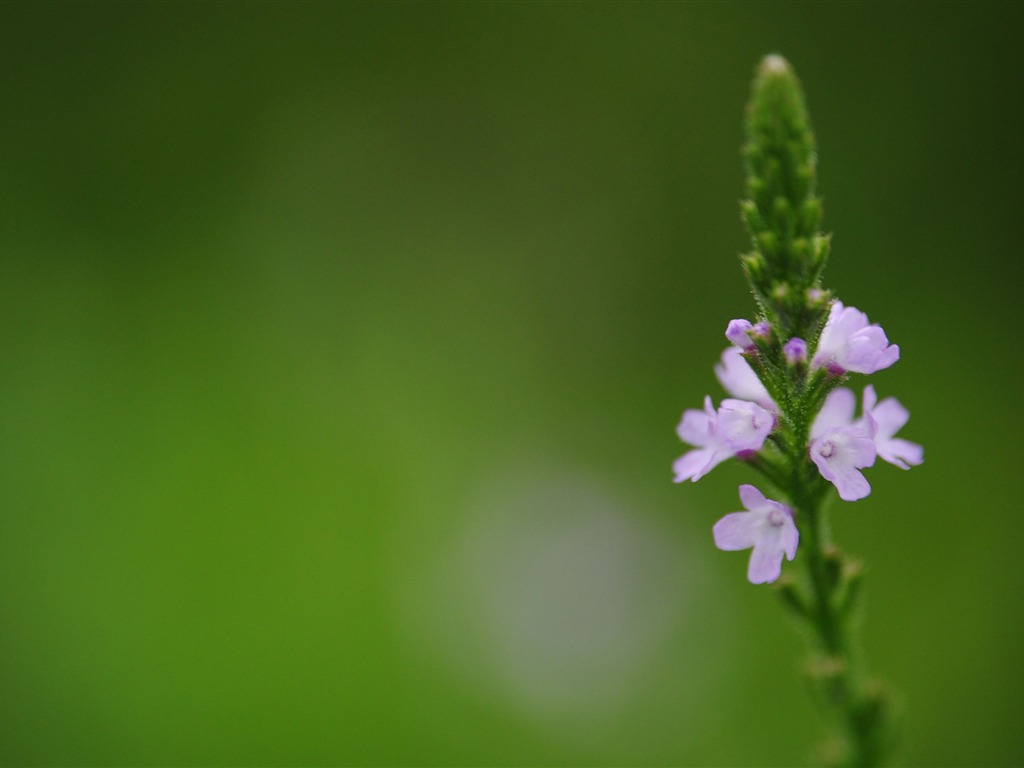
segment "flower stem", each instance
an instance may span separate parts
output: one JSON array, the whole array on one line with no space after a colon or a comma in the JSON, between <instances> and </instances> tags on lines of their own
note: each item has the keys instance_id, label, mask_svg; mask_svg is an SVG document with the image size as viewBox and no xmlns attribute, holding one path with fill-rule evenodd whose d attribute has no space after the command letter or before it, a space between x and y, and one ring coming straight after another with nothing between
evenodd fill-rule
<instances>
[{"instance_id":1,"label":"flower stem","mask_svg":"<svg viewBox=\"0 0 1024 768\"><path fill-rule=\"evenodd\" d=\"M798 490L793 501L801 534L801 553L805 558L807 582L810 593L803 616L813 635L813 650L808 672L823 702L834 714L842 733L842 738L831 744L823 756L828 763L863 768L881 765L889 753L892 740L891 708L881 685L865 681L857 651L855 616L857 608L856 601L862 571L859 563L843 556L828 540L825 512L827 489L821 482L807 482L807 472L801 483L792 487Z\"/></svg>"}]
</instances>

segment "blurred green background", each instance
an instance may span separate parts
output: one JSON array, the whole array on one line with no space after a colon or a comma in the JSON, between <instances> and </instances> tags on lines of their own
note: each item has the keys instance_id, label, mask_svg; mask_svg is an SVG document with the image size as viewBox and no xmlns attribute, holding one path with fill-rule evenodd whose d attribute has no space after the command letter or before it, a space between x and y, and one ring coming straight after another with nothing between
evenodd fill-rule
<instances>
[{"instance_id":1,"label":"blurred green background","mask_svg":"<svg viewBox=\"0 0 1024 768\"><path fill-rule=\"evenodd\" d=\"M722 466L699 484L673 485L670 463L685 450L673 432L683 409L722 394L712 374L728 319L753 314L735 255L747 246L740 221L742 116L755 63L769 51L786 54L804 83L820 147L820 187L835 245L825 284L882 325L904 352L898 365L872 378L881 396L896 395L914 414L903 435L926 446L926 464L906 474L884 464L870 470L871 497L835 508L834 536L869 565L865 643L873 666L903 697L907 765L1008 766L1024 762L1020 489L1022 359L1015 317L1020 306L1024 12L1015 4L674 3L670 4L4 3L0 17L0 762L23 765L805 765L825 728L800 673L805 648L770 590L745 583L746 554L716 552L709 527L738 504L736 485L754 478L740 466Z\"/></svg>"}]
</instances>

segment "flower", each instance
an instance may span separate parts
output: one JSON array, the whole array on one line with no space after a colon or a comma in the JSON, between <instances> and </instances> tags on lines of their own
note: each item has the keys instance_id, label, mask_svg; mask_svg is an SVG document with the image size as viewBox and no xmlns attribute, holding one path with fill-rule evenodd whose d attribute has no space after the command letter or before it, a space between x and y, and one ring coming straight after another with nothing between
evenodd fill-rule
<instances>
[{"instance_id":1,"label":"flower","mask_svg":"<svg viewBox=\"0 0 1024 768\"><path fill-rule=\"evenodd\" d=\"M755 403L732 399L725 399L717 411L713 408L711 397L706 396L703 411L690 409L685 412L677 430L682 441L697 446L674 462L675 483L690 479L695 482L724 460L743 452L759 450L773 427L775 419L773 414Z\"/></svg>"},{"instance_id":2,"label":"flower","mask_svg":"<svg viewBox=\"0 0 1024 768\"><path fill-rule=\"evenodd\" d=\"M783 554L790 561L794 559L799 539L799 533L794 521L792 509L779 502L768 499L754 486L745 483L739 487L740 500L748 511L730 513L718 521L713 528L714 541L718 548L727 551L733 551L752 548L748 569L748 580L754 584L774 582L780 576Z\"/></svg>"},{"instance_id":3,"label":"flower","mask_svg":"<svg viewBox=\"0 0 1024 768\"><path fill-rule=\"evenodd\" d=\"M817 350L812 361L812 368L824 367L836 374L851 372L869 374L891 366L899 359L899 346L890 344L882 328L876 324L870 324L866 314L852 307L846 307L837 300L833 305L828 319L819 339Z\"/></svg>"},{"instance_id":4,"label":"flower","mask_svg":"<svg viewBox=\"0 0 1024 768\"><path fill-rule=\"evenodd\" d=\"M778 412L777 406L741 351L735 347L730 347L723 351L720 363L715 364L715 374L726 391L735 398L755 402L762 407L773 412Z\"/></svg>"},{"instance_id":5,"label":"flower","mask_svg":"<svg viewBox=\"0 0 1024 768\"><path fill-rule=\"evenodd\" d=\"M873 386L868 385L863 392L863 416L855 420L856 397L849 388L839 388L830 393L811 427L811 457L825 477L837 485L844 484L839 494L846 500L855 500L869 494L870 487L857 468L871 466L875 459L868 460L868 452L862 438L870 438L875 454L885 461L903 469L923 463L923 449L919 444L893 437L909 420L909 411L894 398L887 398L879 403ZM843 462L852 459L854 452L861 463L844 467ZM831 448L825 445L826 439L833 439ZM856 445L851 443L851 436L856 436Z\"/></svg>"},{"instance_id":6,"label":"flower","mask_svg":"<svg viewBox=\"0 0 1024 768\"><path fill-rule=\"evenodd\" d=\"M854 422L855 394L847 388L838 388L828 395L811 428L810 456L824 478L834 484L843 500L856 501L870 494L870 485L859 470L873 465L876 457L876 448L868 425Z\"/></svg>"},{"instance_id":7,"label":"flower","mask_svg":"<svg viewBox=\"0 0 1024 768\"><path fill-rule=\"evenodd\" d=\"M769 337L771 328L769 323L763 321L753 324L744 319L734 319L729 322L725 334L726 338L740 350L747 351L755 349L755 344L753 340L755 337L765 339Z\"/></svg>"},{"instance_id":8,"label":"flower","mask_svg":"<svg viewBox=\"0 0 1024 768\"><path fill-rule=\"evenodd\" d=\"M728 340L737 348L741 350L749 350L754 348L754 344L750 337L749 333L754 326L747 320L743 319L734 319L729 322L725 335Z\"/></svg>"},{"instance_id":9,"label":"flower","mask_svg":"<svg viewBox=\"0 0 1024 768\"><path fill-rule=\"evenodd\" d=\"M820 437L812 441L810 448L810 455L823 477L834 484L841 498L846 501L856 501L870 494L870 485L859 470L873 465L876 458L876 451L874 443L870 436L861 429L850 427L831 428Z\"/></svg>"}]
</instances>

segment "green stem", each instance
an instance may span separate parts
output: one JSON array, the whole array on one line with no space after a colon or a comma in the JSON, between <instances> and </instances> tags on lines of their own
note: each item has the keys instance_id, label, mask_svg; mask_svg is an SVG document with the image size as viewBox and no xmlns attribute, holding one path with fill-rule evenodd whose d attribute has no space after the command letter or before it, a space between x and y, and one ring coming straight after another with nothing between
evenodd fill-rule
<instances>
[{"instance_id":1,"label":"green stem","mask_svg":"<svg viewBox=\"0 0 1024 768\"><path fill-rule=\"evenodd\" d=\"M807 621L814 630L816 650L809 671L825 702L837 717L845 735L842 752L830 756L830 762L866 768L880 765L886 756L890 726L886 702L881 691L864 683L855 652L856 645L851 618L851 599L860 575L860 566L847 560L828 542L824 514L828 488L804 471L793 487L805 490L793 499L800 526L802 552L805 556L806 570L811 593L806 612ZM802 462L805 469L809 461Z\"/></svg>"}]
</instances>

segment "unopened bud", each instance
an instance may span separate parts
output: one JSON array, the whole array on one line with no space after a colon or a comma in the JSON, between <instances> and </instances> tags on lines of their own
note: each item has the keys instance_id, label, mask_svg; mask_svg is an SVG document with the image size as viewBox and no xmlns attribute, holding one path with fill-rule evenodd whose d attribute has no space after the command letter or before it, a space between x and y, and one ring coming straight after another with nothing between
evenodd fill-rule
<instances>
[{"instance_id":1,"label":"unopened bud","mask_svg":"<svg viewBox=\"0 0 1024 768\"><path fill-rule=\"evenodd\" d=\"M807 359L807 347L806 342L802 339L795 337L787 341L783 347L783 352L788 364L792 366L805 363Z\"/></svg>"},{"instance_id":2,"label":"unopened bud","mask_svg":"<svg viewBox=\"0 0 1024 768\"><path fill-rule=\"evenodd\" d=\"M728 340L735 346L742 350L747 351L754 348L754 343L750 336L750 332L754 326L748 321L744 319L734 319L729 322L725 335Z\"/></svg>"}]
</instances>

